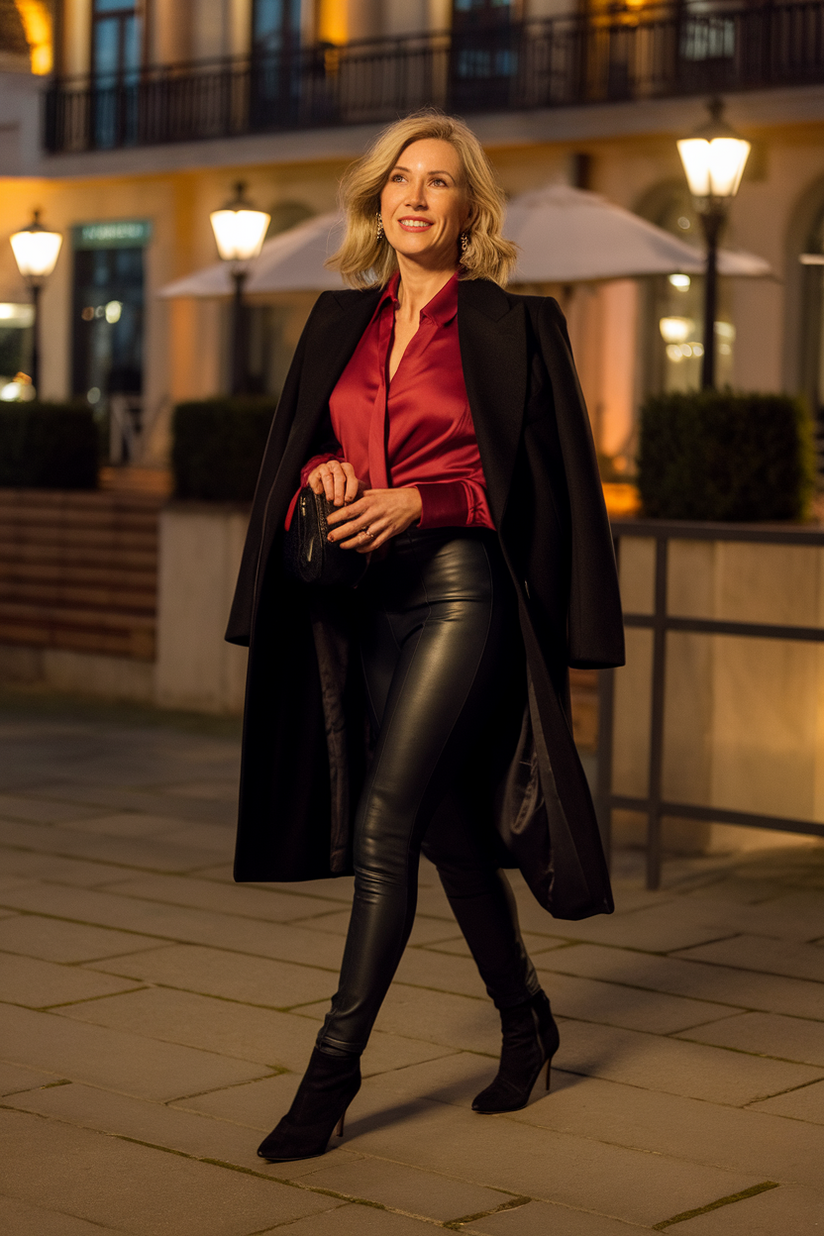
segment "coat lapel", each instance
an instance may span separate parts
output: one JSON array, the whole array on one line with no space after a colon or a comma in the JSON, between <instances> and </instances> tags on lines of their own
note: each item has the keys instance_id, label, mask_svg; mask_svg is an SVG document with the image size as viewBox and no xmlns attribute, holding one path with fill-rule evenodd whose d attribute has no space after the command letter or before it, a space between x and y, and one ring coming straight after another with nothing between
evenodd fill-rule
<instances>
[{"instance_id":1,"label":"coat lapel","mask_svg":"<svg viewBox=\"0 0 824 1236\"><path fill-rule=\"evenodd\" d=\"M513 304L504 291L493 282L468 280L458 284L458 329L463 372L494 519L500 529L520 438L527 392L528 365L525 312L521 302Z\"/></svg>"},{"instance_id":2,"label":"coat lapel","mask_svg":"<svg viewBox=\"0 0 824 1236\"><path fill-rule=\"evenodd\" d=\"M307 354L291 433L286 446L275 484L277 491L284 484L288 490L287 503L294 487L294 474L306 461L310 444L327 406L334 387L355 349L375 309L381 289L358 293L346 292L330 295L312 325L311 337L307 340ZM276 510L283 495L278 493L272 505Z\"/></svg>"}]
</instances>

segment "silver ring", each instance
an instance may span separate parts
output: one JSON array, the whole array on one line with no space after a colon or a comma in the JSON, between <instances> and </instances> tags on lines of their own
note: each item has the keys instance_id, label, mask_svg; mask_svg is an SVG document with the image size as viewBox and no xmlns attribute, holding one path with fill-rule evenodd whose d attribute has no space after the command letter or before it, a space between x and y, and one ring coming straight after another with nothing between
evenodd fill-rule
<instances>
[{"instance_id":1,"label":"silver ring","mask_svg":"<svg viewBox=\"0 0 824 1236\"><path fill-rule=\"evenodd\" d=\"M376 534L372 532L367 528L363 530L363 534L372 540Z\"/></svg>"}]
</instances>

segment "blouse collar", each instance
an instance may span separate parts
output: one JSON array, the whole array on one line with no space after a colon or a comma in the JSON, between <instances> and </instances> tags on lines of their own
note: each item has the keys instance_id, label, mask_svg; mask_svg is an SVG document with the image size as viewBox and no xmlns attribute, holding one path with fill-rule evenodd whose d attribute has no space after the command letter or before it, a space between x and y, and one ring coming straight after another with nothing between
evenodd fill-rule
<instances>
[{"instance_id":1,"label":"blouse collar","mask_svg":"<svg viewBox=\"0 0 824 1236\"><path fill-rule=\"evenodd\" d=\"M456 317L458 306L458 273L457 271L421 311L421 316L430 319L436 326L443 327ZM396 271L390 279L379 302L378 311L391 299L394 310L400 306L397 295L401 275Z\"/></svg>"}]
</instances>

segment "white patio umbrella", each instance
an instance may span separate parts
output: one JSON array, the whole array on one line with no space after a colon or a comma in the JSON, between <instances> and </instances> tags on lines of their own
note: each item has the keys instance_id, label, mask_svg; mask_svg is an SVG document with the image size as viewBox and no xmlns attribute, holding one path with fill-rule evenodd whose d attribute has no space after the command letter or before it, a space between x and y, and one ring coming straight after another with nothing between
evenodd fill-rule
<instances>
[{"instance_id":1,"label":"white patio umbrella","mask_svg":"<svg viewBox=\"0 0 824 1236\"><path fill-rule=\"evenodd\" d=\"M514 279L516 283L572 283L671 273L702 274L704 269L704 252L638 216L590 192L558 185L522 194L508 203L505 234L521 248ZM259 257L251 261L246 289L250 293L335 290L345 286L337 273L326 269L323 262L339 247L345 223L341 212L333 212L308 220L265 242ZM164 298L229 296L234 288L228 263L220 262L166 285L158 294ZM730 276L763 276L772 273L768 262L752 254L720 250L719 273Z\"/></svg>"},{"instance_id":2,"label":"white patio umbrella","mask_svg":"<svg viewBox=\"0 0 824 1236\"><path fill-rule=\"evenodd\" d=\"M505 235L519 246L519 257L513 281L567 283L615 279L655 274L702 274L705 268L705 252L595 193L559 184L519 195L508 202ZM729 276L764 276L772 273L768 262L752 254L723 250L719 252L718 273Z\"/></svg>"},{"instance_id":3,"label":"white patio umbrella","mask_svg":"<svg viewBox=\"0 0 824 1236\"><path fill-rule=\"evenodd\" d=\"M341 212L330 212L303 222L264 242L260 255L249 263L249 271L245 292L317 291L341 288L345 285L338 274L325 268L324 262L338 248L343 236L344 218ZM229 263L219 262L173 282L160 289L159 295L166 298L227 296L234 292Z\"/></svg>"}]
</instances>

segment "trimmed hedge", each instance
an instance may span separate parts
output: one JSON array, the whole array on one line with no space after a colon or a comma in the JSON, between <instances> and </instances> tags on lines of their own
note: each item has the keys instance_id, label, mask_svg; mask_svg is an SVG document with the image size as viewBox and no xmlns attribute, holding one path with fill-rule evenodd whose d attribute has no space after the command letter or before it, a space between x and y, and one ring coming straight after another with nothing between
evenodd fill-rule
<instances>
[{"instance_id":1,"label":"trimmed hedge","mask_svg":"<svg viewBox=\"0 0 824 1236\"><path fill-rule=\"evenodd\" d=\"M717 521L755 521L800 520L806 515L815 480L815 460L811 422L802 402L789 396L734 393L730 391L707 391L691 393L674 393L651 397L641 411L640 448L637 463L637 482L645 516L656 518Z\"/></svg>"},{"instance_id":2,"label":"trimmed hedge","mask_svg":"<svg viewBox=\"0 0 824 1236\"><path fill-rule=\"evenodd\" d=\"M214 501L248 501L252 499L264 448L277 402L270 398L236 397L187 402L174 408L172 459L176 497Z\"/></svg>"},{"instance_id":3,"label":"trimmed hedge","mask_svg":"<svg viewBox=\"0 0 824 1236\"><path fill-rule=\"evenodd\" d=\"M86 405L74 403L40 403L35 401L0 403L0 486L15 488L42 488L72 490L90 490L97 488L99 433L92 409Z\"/></svg>"}]
</instances>

